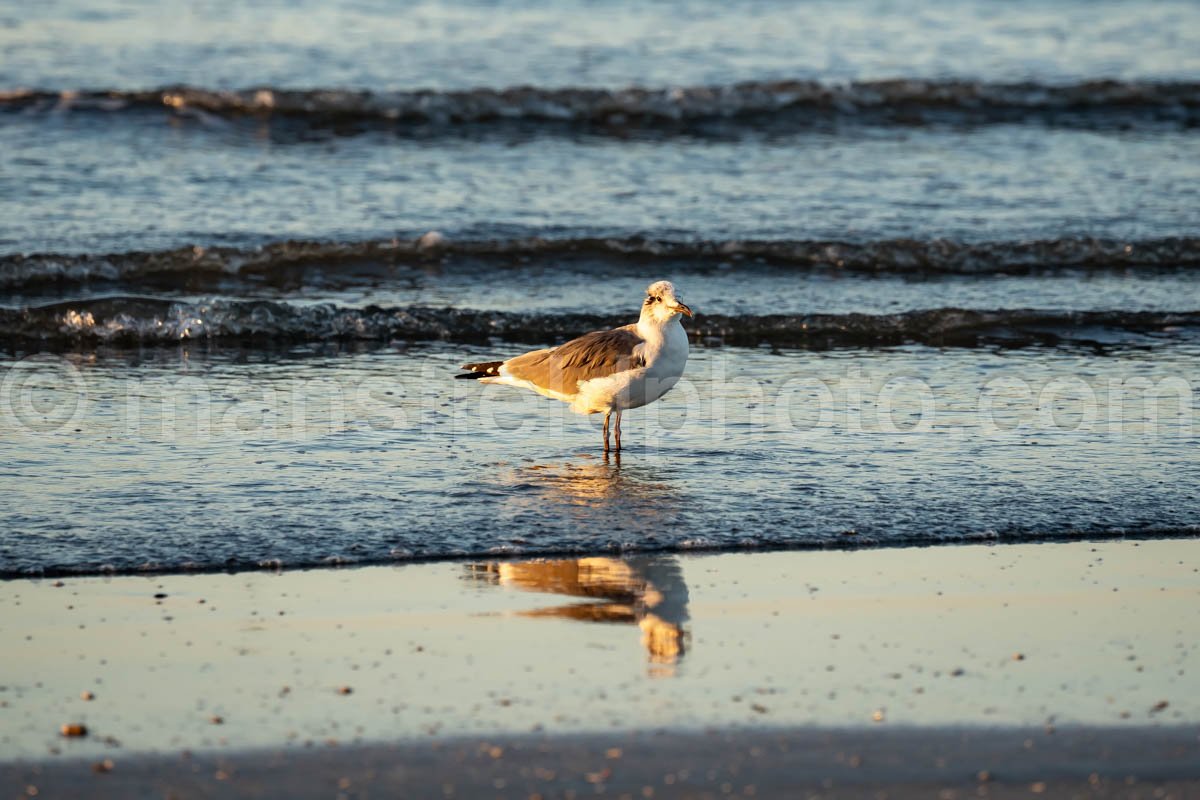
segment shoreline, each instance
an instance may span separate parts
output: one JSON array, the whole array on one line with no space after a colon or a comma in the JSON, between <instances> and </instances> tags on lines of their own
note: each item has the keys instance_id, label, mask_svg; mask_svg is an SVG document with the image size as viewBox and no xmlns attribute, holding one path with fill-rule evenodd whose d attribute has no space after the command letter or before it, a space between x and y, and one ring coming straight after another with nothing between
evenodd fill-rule
<instances>
[{"instance_id":1,"label":"shoreline","mask_svg":"<svg viewBox=\"0 0 1200 800\"><path fill-rule=\"evenodd\" d=\"M844 532L841 539L816 541L812 543L750 544L735 548L726 544L650 547L532 549L527 551L491 550L408 555L356 560L349 557L331 557L322 561L290 563L270 561L252 563L154 566L84 570L51 566L35 572L0 569L0 583L27 581L174 577L258 574L278 575L321 571L454 564L461 565L492 560L523 562L599 557L616 559L644 556L705 557L833 552L838 553L976 547L1036 546L1041 545L1136 543L1166 541L1200 541L1200 524L1184 526L1148 527L1144 530L1090 530L1059 533L1001 534L973 538L941 539L934 537L883 540Z\"/></svg>"}]
</instances>

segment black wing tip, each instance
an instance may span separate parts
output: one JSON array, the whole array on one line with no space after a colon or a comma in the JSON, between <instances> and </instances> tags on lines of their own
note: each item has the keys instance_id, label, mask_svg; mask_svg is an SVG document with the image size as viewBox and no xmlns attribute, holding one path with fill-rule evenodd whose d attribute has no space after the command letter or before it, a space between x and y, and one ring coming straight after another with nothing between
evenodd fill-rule
<instances>
[{"instance_id":1,"label":"black wing tip","mask_svg":"<svg viewBox=\"0 0 1200 800\"><path fill-rule=\"evenodd\" d=\"M501 361L488 362L462 365L461 369L469 371L468 372L456 375L455 379L463 379L476 380L487 377L493 377L498 376L500 366L505 362Z\"/></svg>"}]
</instances>

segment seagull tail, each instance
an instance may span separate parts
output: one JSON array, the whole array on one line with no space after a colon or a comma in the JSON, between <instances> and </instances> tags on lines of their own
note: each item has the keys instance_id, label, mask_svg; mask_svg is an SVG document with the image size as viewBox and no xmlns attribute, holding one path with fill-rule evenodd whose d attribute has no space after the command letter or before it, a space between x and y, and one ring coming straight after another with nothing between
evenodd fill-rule
<instances>
[{"instance_id":1,"label":"seagull tail","mask_svg":"<svg viewBox=\"0 0 1200 800\"><path fill-rule=\"evenodd\" d=\"M497 377L499 374L499 369L504 362L502 361L488 362L462 365L461 369L469 371L468 372L454 376L459 379L467 379L476 380L489 377Z\"/></svg>"}]
</instances>

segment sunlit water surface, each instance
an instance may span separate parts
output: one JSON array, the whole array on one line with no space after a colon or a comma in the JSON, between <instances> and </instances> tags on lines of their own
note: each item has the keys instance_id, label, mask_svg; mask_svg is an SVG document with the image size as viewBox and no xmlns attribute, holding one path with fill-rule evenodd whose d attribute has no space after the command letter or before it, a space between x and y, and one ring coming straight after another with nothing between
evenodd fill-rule
<instances>
[{"instance_id":1,"label":"sunlit water surface","mask_svg":"<svg viewBox=\"0 0 1200 800\"><path fill-rule=\"evenodd\" d=\"M5 364L0 525L0 569L6 572L317 564L487 554L902 543L1122 533L1195 533L1200 511L1195 345L1185 343L1102 355L1066 350L989 351L919 348L827 352L695 349L683 382L658 404L625 414L623 458L603 459L598 418L573 415L562 404L527 393L451 379L459 362L510 350L440 346L344 353L206 352L198 348L64 358L43 356Z\"/></svg>"}]
</instances>

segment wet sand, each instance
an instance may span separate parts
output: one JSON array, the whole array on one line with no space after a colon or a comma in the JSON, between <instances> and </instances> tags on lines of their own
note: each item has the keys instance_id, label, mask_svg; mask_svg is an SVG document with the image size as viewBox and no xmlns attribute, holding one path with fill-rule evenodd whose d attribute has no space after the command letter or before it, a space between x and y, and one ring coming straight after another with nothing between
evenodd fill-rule
<instances>
[{"instance_id":1,"label":"wet sand","mask_svg":"<svg viewBox=\"0 0 1200 800\"><path fill-rule=\"evenodd\" d=\"M1197 669L1200 539L837 551L444 563L304 571L0 582L0 636L8 645L0 681L0 796L18 796L31 785L43 796L470 796L674 796L795 796L800 787L822 796L935 796L942 790L1002 797L1040 791L1050 796L1151 796L1156 787L1181 798L1200 792L1200 673ZM61 725L86 725L88 736L62 737Z\"/></svg>"},{"instance_id":2,"label":"wet sand","mask_svg":"<svg viewBox=\"0 0 1200 800\"><path fill-rule=\"evenodd\" d=\"M329 749L150 757L112 763L68 761L54 765L0 765L0 783L16 798L31 786L39 797L148 798L269 797L287 798L453 797L543 798L713 798L736 797L825 798L963 798L972 797L1191 798L1200 793L1200 731L1194 726L1151 729L1066 729L1050 734L1042 730L798 729L747 731L475 738Z\"/></svg>"}]
</instances>

